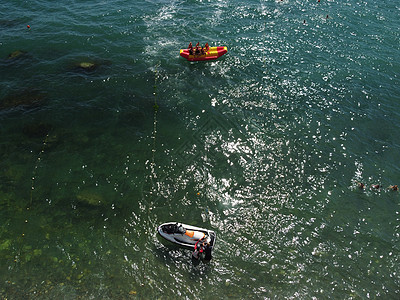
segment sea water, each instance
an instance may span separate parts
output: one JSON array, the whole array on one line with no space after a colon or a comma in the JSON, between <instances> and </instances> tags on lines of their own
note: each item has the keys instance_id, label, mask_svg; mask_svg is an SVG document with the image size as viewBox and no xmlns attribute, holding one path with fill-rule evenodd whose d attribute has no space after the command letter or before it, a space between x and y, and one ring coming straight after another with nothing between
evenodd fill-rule
<instances>
[{"instance_id":1,"label":"sea water","mask_svg":"<svg viewBox=\"0 0 400 300\"><path fill-rule=\"evenodd\" d=\"M373 298L398 299L400 292L400 192L387 189L391 185L400 184L399 142L400 122L400 24L399 20L400 4L396 1L281 0L256 1L192 0L166 1L13 1L0 3L0 297L11 299L172 299L253 299L268 298L287 299L366 299ZM191 262L191 251L168 244L156 235L156 226L167 221L177 221L214 230L218 238L210 264ZM189 42L228 47L228 53L216 61L191 63L179 56L179 49L187 47ZM370 188L371 184L380 184L380 189Z\"/></svg>"}]
</instances>

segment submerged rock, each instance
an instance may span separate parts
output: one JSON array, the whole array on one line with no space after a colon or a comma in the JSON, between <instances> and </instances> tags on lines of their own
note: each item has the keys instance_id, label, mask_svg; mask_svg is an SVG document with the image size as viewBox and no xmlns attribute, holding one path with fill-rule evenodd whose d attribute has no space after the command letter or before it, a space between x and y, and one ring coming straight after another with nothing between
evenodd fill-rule
<instances>
[{"instance_id":1,"label":"submerged rock","mask_svg":"<svg viewBox=\"0 0 400 300\"><path fill-rule=\"evenodd\" d=\"M15 50L17 51L14 51L8 55L8 59L10 60L19 58L25 55L27 52L19 50Z\"/></svg>"},{"instance_id":2,"label":"submerged rock","mask_svg":"<svg viewBox=\"0 0 400 300\"><path fill-rule=\"evenodd\" d=\"M84 72L86 73L95 71L101 67L107 65L111 65L110 61L94 59L83 59L85 60L78 61L72 64L71 69L77 72Z\"/></svg>"},{"instance_id":3,"label":"submerged rock","mask_svg":"<svg viewBox=\"0 0 400 300\"><path fill-rule=\"evenodd\" d=\"M34 257L35 256L39 256L42 255L42 250L40 249L34 249L33 252Z\"/></svg>"},{"instance_id":4,"label":"submerged rock","mask_svg":"<svg viewBox=\"0 0 400 300\"><path fill-rule=\"evenodd\" d=\"M81 62L79 65L79 67L84 69L87 70L92 70L96 68L97 66L96 64L89 62Z\"/></svg>"},{"instance_id":5,"label":"submerged rock","mask_svg":"<svg viewBox=\"0 0 400 300\"><path fill-rule=\"evenodd\" d=\"M86 61L82 61L84 62L80 62L74 65L74 69L79 72L80 71L87 72L91 72L96 70L99 66L99 64L94 62Z\"/></svg>"},{"instance_id":6,"label":"submerged rock","mask_svg":"<svg viewBox=\"0 0 400 300\"><path fill-rule=\"evenodd\" d=\"M104 204L105 202L102 196L96 192L95 192L91 190L84 190L80 192L79 192L77 196L77 199L80 203L91 206L100 206Z\"/></svg>"},{"instance_id":7,"label":"submerged rock","mask_svg":"<svg viewBox=\"0 0 400 300\"><path fill-rule=\"evenodd\" d=\"M8 250L10 248L11 244L11 240L8 239L3 241L2 242L0 245L0 251L4 250Z\"/></svg>"},{"instance_id":8,"label":"submerged rock","mask_svg":"<svg viewBox=\"0 0 400 300\"><path fill-rule=\"evenodd\" d=\"M21 106L29 108L37 107L41 105L45 102L46 98L45 94L39 91L35 90L30 90L28 89L21 92L7 96L0 101L0 110L5 109L13 108Z\"/></svg>"}]
</instances>

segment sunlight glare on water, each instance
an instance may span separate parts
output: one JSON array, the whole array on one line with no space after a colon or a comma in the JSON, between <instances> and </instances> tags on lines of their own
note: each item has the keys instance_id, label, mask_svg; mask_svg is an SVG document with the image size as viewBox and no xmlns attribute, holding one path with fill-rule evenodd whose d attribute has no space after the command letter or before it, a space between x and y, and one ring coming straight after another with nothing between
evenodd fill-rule
<instances>
[{"instance_id":1,"label":"sunlight glare on water","mask_svg":"<svg viewBox=\"0 0 400 300\"><path fill-rule=\"evenodd\" d=\"M80 299L183 298L203 297L207 299L310 298L399 298L399 193L386 187L398 183L399 123L399 41L398 4L384 0L378 3L358 1L142 1L133 3L120 0L95 4L39 1L0 4L0 264L5 267L0 273L0 298L75 298ZM191 251L169 244L156 234L157 225L172 220L215 230L218 237L210 264L191 262ZM179 56L179 50L190 43L228 46L228 53L216 61L192 64ZM371 184L381 184L381 189L371 188Z\"/></svg>"}]
</instances>

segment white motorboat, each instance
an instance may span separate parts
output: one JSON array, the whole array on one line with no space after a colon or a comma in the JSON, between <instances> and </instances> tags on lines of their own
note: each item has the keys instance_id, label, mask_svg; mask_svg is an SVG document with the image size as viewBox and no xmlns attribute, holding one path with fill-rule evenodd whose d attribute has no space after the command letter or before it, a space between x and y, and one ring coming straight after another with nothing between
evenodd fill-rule
<instances>
[{"instance_id":1,"label":"white motorboat","mask_svg":"<svg viewBox=\"0 0 400 300\"><path fill-rule=\"evenodd\" d=\"M169 241L176 244L194 249L197 242L201 240L206 243L210 243L210 245L213 249L216 241L216 234L214 231L198 227L176 222L169 222L160 225L157 229L158 233L164 238Z\"/></svg>"}]
</instances>

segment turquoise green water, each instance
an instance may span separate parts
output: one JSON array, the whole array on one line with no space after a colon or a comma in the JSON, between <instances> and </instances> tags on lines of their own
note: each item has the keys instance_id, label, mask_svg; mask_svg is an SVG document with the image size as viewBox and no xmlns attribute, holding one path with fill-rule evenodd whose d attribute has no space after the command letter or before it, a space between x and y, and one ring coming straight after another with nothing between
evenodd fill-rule
<instances>
[{"instance_id":1,"label":"turquoise green water","mask_svg":"<svg viewBox=\"0 0 400 300\"><path fill-rule=\"evenodd\" d=\"M35 1L14 1L0 4L0 266L0 296L9 299L68 299L193 298L218 299L309 298L361 299L378 298L395 299L399 297L400 193L386 188L399 182L400 81L399 4L393 1L195 1L97 1L91 4L80 1ZM190 251L167 244L156 235L156 226L167 221L178 221L212 229L217 233L217 244L210 264L192 264ZM186 47L189 41L228 46L228 53L217 61L205 63L190 63L179 56L179 49ZM79 67L82 62L94 65L89 70ZM383 189L371 189L370 184L381 184ZM365 190L357 188L357 182L365 182Z\"/></svg>"}]
</instances>

